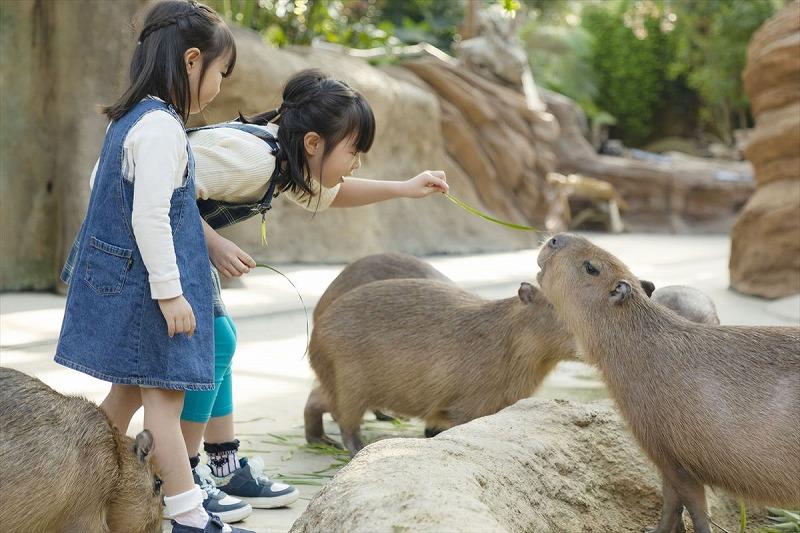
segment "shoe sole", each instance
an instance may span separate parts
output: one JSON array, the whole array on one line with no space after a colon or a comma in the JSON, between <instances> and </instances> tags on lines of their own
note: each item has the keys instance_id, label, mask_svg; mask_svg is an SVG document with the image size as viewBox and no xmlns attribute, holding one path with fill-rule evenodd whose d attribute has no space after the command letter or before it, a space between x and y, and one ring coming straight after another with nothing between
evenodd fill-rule
<instances>
[{"instance_id":1,"label":"shoe sole","mask_svg":"<svg viewBox=\"0 0 800 533\"><path fill-rule=\"evenodd\" d=\"M253 507L249 504L238 508L220 512L214 512L212 513L218 515L223 522L230 523L240 522L252 514ZM168 516L164 513L163 521L169 521L174 517Z\"/></svg>"},{"instance_id":2,"label":"shoe sole","mask_svg":"<svg viewBox=\"0 0 800 533\"><path fill-rule=\"evenodd\" d=\"M253 506L247 505L240 508L233 509L226 511L216 512L212 513L218 515L223 522L228 523L235 523L243 520L252 514Z\"/></svg>"},{"instance_id":3,"label":"shoe sole","mask_svg":"<svg viewBox=\"0 0 800 533\"><path fill-rule=\"evenodd\" d=\"M249 504L254 508L261 509L268 509L288 506L298 500L300 495L298 490L296 488L294 491L280 496L268 497L254 497L234 496Z\"/></svg>"}]
</instances>

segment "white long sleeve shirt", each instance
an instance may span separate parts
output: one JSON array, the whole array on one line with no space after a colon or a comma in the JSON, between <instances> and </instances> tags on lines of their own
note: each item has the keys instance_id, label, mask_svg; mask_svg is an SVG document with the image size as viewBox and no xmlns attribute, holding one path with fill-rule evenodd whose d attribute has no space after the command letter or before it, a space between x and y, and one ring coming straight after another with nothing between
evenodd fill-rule
<instances>
[{"instance_id":1,"label":"white long sleeve shirt","mask_svg":"<svg viewBox=\"0 0 800 533\"><path fill-rule=\"evenodd\" d=\"M134 190L131 223L135 239L148 273L152 299L172 298L182 294L179 271L176 260L169 215L171 200L174 190L183 186L188 162L186 135L182 125L169 112L157 110L147 113L131 128L124 142L123 178L133 183ZM95 165L90 181L90 188L93 184L99 161Z\"/></svg>"},{"instance_id":2,"label":"white long sleeve shirt","mask_svg":"<svg viewBox=\"0 0 800 533\"><path fill-rule=\"evenodd\" d=\"M169 217L170 201L174 190L184 184L188 159L186 148L186 136L182 125L166 111L154 111L145 115L129 132L124 143L123 174L134 186L132 226L137 244L148 272L152 299L162 299L175 297L182 294ZM268 181L275 167L275 160L265 142L249 133L229 128L216 128L190 133L189 138L195 162L195 177L196 197L235 203L250 203L259 201L267 191ZM339 189L339 185L330 189L322 187L320 196L287 191L285 195L294 203L308 210L323 210L330 206ZM270 124L262 127L277 136L277 125ZM92 187L98 166L96 162L90 181ZM313 181L316 194L321 189L317 183Z\"/></svg>"}]
</instances>

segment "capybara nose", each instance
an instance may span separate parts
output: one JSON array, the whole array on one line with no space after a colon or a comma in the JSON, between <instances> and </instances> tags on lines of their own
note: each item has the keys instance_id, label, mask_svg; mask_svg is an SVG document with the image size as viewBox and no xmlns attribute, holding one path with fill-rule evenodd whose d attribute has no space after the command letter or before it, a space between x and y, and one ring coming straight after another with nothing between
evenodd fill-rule
<instances>
[{"instance_id":1,"label":"capybara nose","mask_svg":"<svg viewBox=\"0 0 800 533\"><path fill-rule=\"evenodd\" d=\"M548 245L551 249L556 250L563 248L566 244L569 238L566 234L559 234L548 240Z\"/></svg>"}]
</instances>

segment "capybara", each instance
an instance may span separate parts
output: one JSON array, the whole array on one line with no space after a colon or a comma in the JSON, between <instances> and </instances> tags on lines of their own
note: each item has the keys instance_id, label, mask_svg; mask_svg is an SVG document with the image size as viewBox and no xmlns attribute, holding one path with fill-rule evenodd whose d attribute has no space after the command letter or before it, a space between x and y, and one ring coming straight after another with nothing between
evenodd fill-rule
<instances>
[{"instance_id":1,"label":"capybara","mask_svg":"<svg viewBox=\"0 0 800 533\"><path fill-rule=\"evenodd\" d=\"M2 504L0 508L0 529L6 532L145 533L160 532L162 515L161 484L148 455L153 446L152 435L146 430L138 434L135 440L119 434L98 406L81 397L62 395L35 378L10 368L0 368L0 470L2 474Z\"/></svg>"},{"instance_id":2,"label":"capybara","mask_svg":"<svg viewBox=\"0 0 800 533\"><path fill-rule=\"evenodd\" d=\"M428 263L408 254L393 252L370 255L359 259L347 265L331 283L320 298L314 310L313 316L315 324L324 310L336 299L343 294L359 286L375 281L391 279L431 279L446 282L452 281Z\"/></svg>"},{"instance_id":3,"label":"capybara","mask_svg":"<svg viewBox=\"0 0 800 533\"><path fill-rule=\"evenodd\" d=\"M320 315L330 304L334 300L349 290L374 281L390 279L431 279L446 282L452 282L449 278L428 263L408 254L396 252L386 252L363 257L347 265L325 290L315 307L313 315L315 324L318 320ZM385 414L379 410L374 410L376 419L384 421L394 420L393 416ZM427 436L432 436L442 429L429 427L425 431Z\"/></svg>"},{"instance_id":4,"label":"capybara","mask_svg":"<svg viewBox=\"0 0 800 533\"><path fill-rule=\"evenodd\" d=\"M651 300L676 312L685 318L697 323L716 324L720 323L714 302L707 294L695 288L679 285L672 285L659 288L652 293Z\"/></svg>"},{"instance_id":5,"label":"capybara","mask_svg":"<svg viewBox=\"0 0 800 533\"><path fill-rule=\"evenodd\" d=\"M548 240L538 255L540 287L570 331L574 333L581 357L599 368L610 392L641 446L662 474L664 503L657 533L684 531L681 517L684 506L689 511L696 533L710 533L703 485L717 486L740 498L757 503L780 505L800 505L800 328L707 325L692 322L658 305L644 295L635 277L619 259L577 235L559 234Z\"/></svg>"},{"instance_id":6,"label":"capybara","mask_svg":"<svg viewBox=\"0 0 800 533\"><path fill-rule=\"evenodd\" d=\"M485 300L446 282L424 279L394 279L372 282L353 289L334 299L315 324L309 348L309 360L319 380L319 386L312 390L305 411L305 428L307 441L334 444L324 433L321 414L331 411L341 428L344 444L353 455L362 448L359 425L366 409L388 409L395 413L423 418L428 428L445 428L493 413L531 394L559 360L575 358L573 338L563 327L538 289L524 282L515 297L495 301Z\"/></svg>"}]
</instances>

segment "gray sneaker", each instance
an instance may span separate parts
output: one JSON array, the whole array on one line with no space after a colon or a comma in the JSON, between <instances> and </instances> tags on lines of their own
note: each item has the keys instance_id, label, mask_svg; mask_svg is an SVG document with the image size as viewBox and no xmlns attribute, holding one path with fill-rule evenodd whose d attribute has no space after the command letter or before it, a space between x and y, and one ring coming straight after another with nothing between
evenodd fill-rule
<instances>
[{"instance_id":1,"label":"gray sneaker","mask_svg":"<svg viewBox=\"0 0 800 533\"><path fill-rule=\"evenodd\" d=\"M299 491L291 485L272 481L262 473L264 466L262 457L255 457L250 461L245 457L240 459L240 467L227 476L220 478L213 476L217 485L228 494L233 495L249 503L255 508L274 508L287 506L295 502L299 497Z\"/></svg>"},{"instance_id":2,"label":"gray sneaker","mask_svg":"<svg viewBox=\"0 0 800 533\"><path fill-rule=\"evenodd\" d=\"M201 464L196 467L193 471L194 482L199 485L205 494L203 505L207 512L210 514L218 515L224 523L234 523L243 520L251 514L253 509L251 505L238 498L232 497L217 487L211 474L211 470L207 465Z\"/></svg>"},{"instance_id":3,"label":"gray sneaker","mask_svg":"<svg viewBox=\"0 0 800 533\"><path fill-rule=\"evenodd\" d=\"M205 465L200 465L192 470L193 477L195 484L199 485L204 495L203 506L209 514L217 515L226 523L233 523L241 521L248 517L252 512L252 506L240 499L232 497L217 488L211 475L209 467ZM174 517L168 516L165 508L164 518L168 520Z\"/></svg>"}]
</instances>

